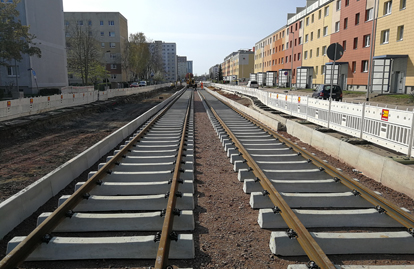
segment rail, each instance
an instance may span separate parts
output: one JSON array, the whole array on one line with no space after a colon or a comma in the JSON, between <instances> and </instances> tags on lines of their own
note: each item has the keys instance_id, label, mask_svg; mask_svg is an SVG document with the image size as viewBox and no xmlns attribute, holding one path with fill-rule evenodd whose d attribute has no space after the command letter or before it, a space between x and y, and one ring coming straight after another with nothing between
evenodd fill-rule
<instances>
[{"instance_id":1,"label":"rail","mask_svg":"<svg viewBox=\"0 0 414 269\"><path fill-rule=\"evenodd\" d=\"M264 105L282 112L337 131L356 137L363 139L386 148L414 157L414 111L406 111L384 107L372 106L366 103L360 104L341 102L332 102L331 109L331 113L329 113L329 100L324 100L316 99L306 96L301 96L289 94L271 93L258 89L254 89L238 86L233 86L218 84L212 84L212 86L228 91L258 98Z\"/></svg>"}]
</instances>

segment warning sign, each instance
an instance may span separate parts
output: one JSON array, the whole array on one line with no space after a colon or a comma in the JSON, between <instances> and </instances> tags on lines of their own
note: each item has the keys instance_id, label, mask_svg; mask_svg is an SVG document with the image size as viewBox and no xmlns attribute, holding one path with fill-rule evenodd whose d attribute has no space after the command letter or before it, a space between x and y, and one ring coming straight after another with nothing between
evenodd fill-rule
<instances>
[{"instance_id":1,"label":"warning sign","mask_svg":"<svg viewBox=\"0 0 414 269\"><path fill-rule=\"evenodd\" d=\"M389 110L385 109L383 109L381 115L381 120L386 121L388 121L389 115Z\"/></svg>"},{"instance_id":2,"label":"warning sign","mask_svg":"<svg viewBox=\"0 0 414 269\"><path fill-rule=\"evenodd\" d=\"M298 103L300 103L301 99L300 95L298 98Z\"/></svg>"}]
</instances>

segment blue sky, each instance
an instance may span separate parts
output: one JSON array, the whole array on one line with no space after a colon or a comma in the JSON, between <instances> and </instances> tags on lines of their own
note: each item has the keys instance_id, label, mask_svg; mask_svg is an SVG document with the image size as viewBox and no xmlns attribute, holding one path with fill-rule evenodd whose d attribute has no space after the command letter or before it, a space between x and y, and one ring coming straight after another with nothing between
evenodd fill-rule
<instances>
[{"instance_id":1,"label":"blue sky","mask_svg":"<svg viewBox=\"0 0 414 269\"><path fill-rule=\"evenodd\" d=\"M257 1L235 0L208 0L204 1L198 0L111 0L63 0L64 11L85 11L89 12L100 11L120 12L128 21L128 33L143 32L150 40L161 40L167 42L175 42L177 46L177 55L186 56L188 60L193 60L194 73L198 75L206 73L211 66L222 62L225 57L234 51L252 48L256 42L285 25L287 20L287 13L296 13L296 7L302 7L306 5L306 0L261 0Z\"/></svg>"}]
</instances>

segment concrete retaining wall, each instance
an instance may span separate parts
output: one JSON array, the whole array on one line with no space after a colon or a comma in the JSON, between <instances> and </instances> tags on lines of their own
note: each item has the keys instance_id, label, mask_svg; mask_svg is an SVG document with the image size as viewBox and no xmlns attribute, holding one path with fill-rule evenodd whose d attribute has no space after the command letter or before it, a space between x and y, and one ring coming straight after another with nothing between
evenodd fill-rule
<instances>
[{"instance_id":1,"label":"concrete retaining wall","mask_svg":"<svg viewBox=\"0 0 414 269\"><path fill-rule=\"evenodd\" d=\"M392 189L405 194L414 199L414 169L394 161L390 159L353 145L312 129L306 126L287 119L284 123L289 134L296 137L302 141L327 154L353 167L367 176L375 180ZM270 122L278 122L271 118L252 109L241 105L234 105L235 102L221 95L209 90L209 92L220 99L233 105L237 108L241 107L241 111L258 119L267 125L277 130L274 126L278 124Z\"/></svg>"},{"instance_id":2,"label":"concrete retaining wall","mask_svg":"<svg viewBox=\"0 0 414 269\"><path fill-rule=\"evenodd\" d=\"M0 239L28 217L52 197L56 195L72 181L82 173L93 165L103 156L115 148L123 140L132 134L137 128L167 105L170 100L178 95L178 92L168 99L149 110L137 118L88 149L51 172L32 184L11 197L0 204Z\"/></svg>"}]
</instances>

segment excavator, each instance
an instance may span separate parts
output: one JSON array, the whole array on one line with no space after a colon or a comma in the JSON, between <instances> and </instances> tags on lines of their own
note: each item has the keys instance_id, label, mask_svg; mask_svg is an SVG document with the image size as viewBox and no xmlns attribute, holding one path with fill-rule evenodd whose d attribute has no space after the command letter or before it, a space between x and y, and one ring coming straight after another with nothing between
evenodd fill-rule
<instances>
[{"instance_id":1,"label":"excavator","mask_svg":"<svg viewBox=\"0 0 414 269\"><path fill-rule=\"evenodd\" d=\"M197 87L197 83L195 83L193 74L191 73L187 73L185 77L186 78L186 82L188 87L193 87L195 90Z\"/></svg>"}]
</instances>

